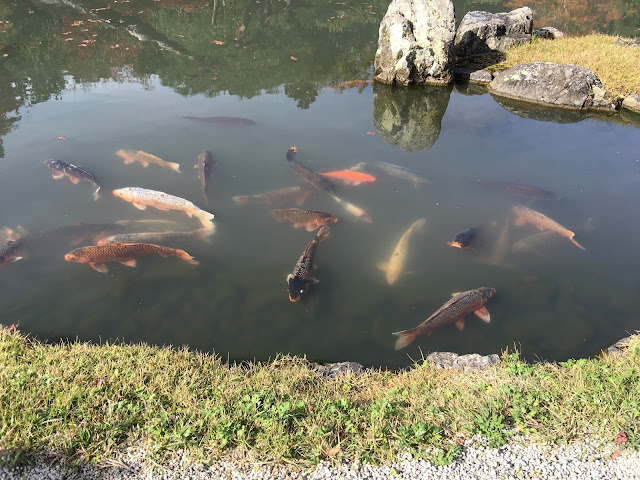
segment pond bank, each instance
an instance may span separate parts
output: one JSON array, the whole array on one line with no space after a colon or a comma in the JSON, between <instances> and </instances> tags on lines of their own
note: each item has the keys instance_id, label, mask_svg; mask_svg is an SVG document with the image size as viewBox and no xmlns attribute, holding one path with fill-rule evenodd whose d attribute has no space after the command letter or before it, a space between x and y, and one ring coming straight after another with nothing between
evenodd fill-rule
<instances>
[{"instance_id":1,"label":"pond bank","mask_svg":"<svg viewBox=\"0 0 640 480\"><path fill-rule=\"evenodd\" d=\"M564 362L530 364L520 361L516 353L504 354L500 363L472 373L436 369L421 363L408 371L394 372L372 370L327 381L306 359L282 356L268 363L226 364L211 354L142 345L92 345L78 342L50 345L34 341L3 326L0 330L0 386L0 422L3 426L0 448L6 464L20 464L45 455L66 459L72 464L118 465L120 460L144 454L146 467L163 465L180 453L196 464L209 465L244 451L243 461L293 464L303 469L324 460L390 465L402 453L440 465L452 462L481 435L489 448L511 444L524 433L529 443L571 443L584 448L594 439L602 439L593 454L637 460L640 424L640 335L632 337L624 354ZM477 456L477 448L464 451Z\"/></svg>"}]
</instances>

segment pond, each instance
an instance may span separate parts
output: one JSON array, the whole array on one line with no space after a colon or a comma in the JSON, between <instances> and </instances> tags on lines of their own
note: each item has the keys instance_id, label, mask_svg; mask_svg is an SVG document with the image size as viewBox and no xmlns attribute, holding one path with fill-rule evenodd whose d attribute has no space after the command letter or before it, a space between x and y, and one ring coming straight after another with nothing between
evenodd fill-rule
<instances>
[{"instance_id":1,"label":"pond","mask_svg":"<svg viewBox=\"0 0 640 480\"><path fill-rule=\"evenodd\" d=\"M433 351L493 353L514 345L529 359L563 360L591 354L639 327L640 314L639 284L640 122L631 116L580 116L528 111L496 101L481 88L459 85L449 88L394 88L381 84L343 82L371 79L379 24L388 2L243 1L61 0L0 0L0 206L0 225L22 233L21 260L0 265L0 321L45 340L72 339L184 345L234 360L265 360L287 352L319 361L350 361L398 369ZM181 197L215 214L213 235L172 239L167 245L189 252L200 264L192 265L177 258L143 257L135 268L111 262L104 274L85 264L65 261L66 252L98 242L101 233L198 230L202 223L180 211L140 210L111 193L122 187L142 187ZM335 181L338 200L320 190L308 189L302 207L337 215L328 238L317 246L313 276L318 279L297 303L289 301L286 278L316 233L275 221L271 209L300 207L294 198L269 206L252 197L246 205L239 204L242 197L305 184L286 161L287 150L297 146L296 162L317 172L346 171L361 162L376 181L349 186ZM640 18L631 1L587 2L530 1L536 27L551 25L575 34L599 30L633 37ZM470 314L462 332L450 323L396 352L392 333L419 325L457 292L485 286L498 291L487 304L490 324ZM535 227L514 225L513 206L531 207L574 231L583 251L559 235L532 238ZM401 236L419 218L425 225L410 235L405 270L391 286L378 266L388 261ZM94 202L92 184L52 178L48 158L75 164L94 174L102 188ZM506 11L525 2L455 2L458 22L468 10ZM119 150L142 151L180 165L180 173L159 164L125 163ZM211 151L214 162L206 199L194 166L201 151ZM431 182L412 182L372 168L378 161L402 166ZM480 228L472 250L447 245L458 231ZM540 199L540 190L523 195L494 181L530 185L555 193L556 200ZM371 223L356 217L345 208L346 201L366 211Z\"/></svg>"}]
</instances>

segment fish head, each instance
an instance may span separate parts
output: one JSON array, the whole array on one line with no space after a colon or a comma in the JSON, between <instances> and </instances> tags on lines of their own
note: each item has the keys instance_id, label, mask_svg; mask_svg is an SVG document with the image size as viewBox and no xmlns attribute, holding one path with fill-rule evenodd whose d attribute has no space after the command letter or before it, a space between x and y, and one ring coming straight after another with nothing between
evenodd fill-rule
<instances>
[{"instance_id":1,"label":"fish head","mask_svg":"<svg viewBox=\"0 0 640 480\"><path fill-rule=\"evenodd\" d=\"M129 188L122 188L120 189L114 189L112 192L114 196L121 198L126 201L132 202L133 198L131 192Z\"/></svg>"},{"instance_id":2,"label":"fish head","mask_svg":"<svg viewBox=\"0 0 640 480\"><path fill-rule=\"evenodd\" d=\"M303 294L308 290L309 286L308 282L296 276L290 275L287 278L289 298L291 302L295 302L300 301Z\"/></svg>"},{"instance_id":3,"label":"fish head","mask_svg":"<svg viewBox=\"0 0 640 480\"><path fill-rule=\"evenodd\" d=\"M82 249L78 249L70 252L65 255L65 260L68 261L80 263L88 263L89 259L83 254Z\"/></svg>"},{"instance_id":4,"label":"fish head","mask_svg":"<svg viewBox=\"0 0 640 480\"><path fill-rule=\"evenodd\" d=\"M490 299L496 294L496 289L488 287L483 287L479 290L481 290L481 294L483 302L483 304L487 302Z\"/></svg>"}]
</instances>

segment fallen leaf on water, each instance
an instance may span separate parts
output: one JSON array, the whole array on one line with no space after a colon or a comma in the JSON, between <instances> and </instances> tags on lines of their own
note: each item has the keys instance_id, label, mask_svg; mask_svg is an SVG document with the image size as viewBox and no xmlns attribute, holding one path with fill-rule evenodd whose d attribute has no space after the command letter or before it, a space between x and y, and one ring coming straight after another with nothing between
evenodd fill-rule
<instances>
[{"instance_id":1,"label":"fallen leaf on water","mask_svg":"<svg viewBox=\"0 0 640 480\"><path fill-rule=\"evenodd\" d=\"M66 137L64 136L58 136L57 139L60 140L66 140Z\"/></svg>"},{"instance_id":2,"label":"fallen leaf on water","mask_svg":"<svg viewBox=\"0 0 640 480\"><path fill-rule=\"evenodd\" d=\"M335 447L325 452L324 453L323 455L326 457L331 457L337 454L341 451L340 447Z\"/></svg>"},{"instance_id":3,"label":"fallen leaf on water","mask_svg":"<svg viewBox=\"0 0 640 480\"><path fill-rule=\"evenodd\" d=\"M371 131L366 133L369 135L375 135L378 133L374 131Z\"/></svg>"},{"instance_id":4,"label":"fallen leaf on water","mask_svg":"<svg viewBox=\"0 0 640 480\"><path fill-rule=\"evenodd\" d=\"M290 56L291 60L297 61L298 59L296 57L292 56L291 57Z\"/></svg>"},{"instance_id":5,"label":"fallen leaf on water","mask_svg":"<svg viewBox=\"0 0 640 480\"><path fill-rule=\"evenodd\" d=\"M214 42L210 42L215 44L218 45L224 45L225 43L225 42L217 40L212 41Z\"/></svg>"},{"instance_id":6,"label":"fallen leaf on water","mask_svg":"<svg viewBox=\"0 0 640 480\"><path fill-rule=\"evenodd\" d=\"M617 434L617 435L615 439L615 443L618 444L624 443L628 440L625 432L621 431Z\"/></svg>"}]
</instances>

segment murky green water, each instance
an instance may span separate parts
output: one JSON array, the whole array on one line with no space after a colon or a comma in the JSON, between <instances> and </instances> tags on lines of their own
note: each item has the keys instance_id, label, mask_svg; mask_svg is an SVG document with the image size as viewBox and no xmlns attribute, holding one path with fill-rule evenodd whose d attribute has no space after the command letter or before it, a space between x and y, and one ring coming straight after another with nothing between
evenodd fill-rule
<instances>
[{"instance_id":1,"label":"murky green water","mask_svg":"<svg viewBox=\"0 0 640 480\"><path fill-rule=\"evenodd\" d=\"M234 359L266 359L284 351L324 361L353 360L370 365L405 366L422 351L494 352L515 344L529 358L562 359L590 354L640 326L638 252L640 188L640 120L631 116L579 118L545 112L531 118L520 117L474 87L394 89L383 85L336 89L339 82L370 78L379 24L387 2L241 2L118 1L50 2L1 0L0 9L0 129L0 224L14 229L21 224L31 235L23 260L0 267L0 321L45 339L72 338L186 345ZM110 194L115 187L136 186L165 191L206 207L194 165L198 152L208 149L216 159L209 198L217 229L209 244L194 240L175 243L201 262L197 267L173 258L142 258L135 269L113 263L107 275L63 258L73 247L68 238L40 233L77 222L108 223L123 219L170 219L181 231L200 226L181 213L137 209ZM231 196L259 193L300 184L284 158L293 143L299 147L298 161L317 171L340 170L362 162L387 162L411 168L434 182L420 187L380 174L375 183L336 187L340 197L368 211L373 223L357 222L328 196L316 193L304 207L332 212L341 218L317 252L318 280L299 304L288 301L285 278L314 234L275 222L261 205L235 206ZM499 292L487 305L493 319L489 325L470 315L462 333L450 324L397 353L391 333L420 324L455 292L487 285ZM525 252L495 251L513 205L525 204L574 229L585 252L560 237L548 239ZM375 265L388 259L402 233L419 217L427 220L425 229L411 238L407 273L391 287ZM585 13L590 19L585 28L632 36L639 16L623 1L598 15L601 5ZM53 179L43 161L49 157L77 164L94 173L102 183L102 197L94 203L91 186ZM477 180L514 182L542 187L560 195L558 201L536 201L478 187ZM158 166L125 165L114 153L121 148L142 150L181 164L182 175ZM446 246L455 233L470 227L483 228L474 250L464 251ZM251 118L256 124L239 126L188 121L183 116ZM455 3L458 20L470 9L507 10L500 2ZM510 226L508 246L536 232L530 227ZM555 2L530 4L542 18L554 16ZM489 265L482 260L501 257L503 266ZM553 26L578 31L573 21Z\"/></svg>"}]
</instances>

